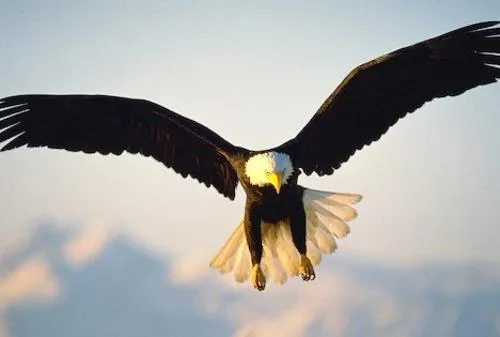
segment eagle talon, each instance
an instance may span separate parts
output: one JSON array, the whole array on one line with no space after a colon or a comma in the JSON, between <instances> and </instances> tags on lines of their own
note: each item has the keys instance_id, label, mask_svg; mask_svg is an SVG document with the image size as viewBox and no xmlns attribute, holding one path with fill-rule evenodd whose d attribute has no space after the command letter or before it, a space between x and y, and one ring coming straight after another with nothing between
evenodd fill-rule
<instances>
[{"instance_id":1,"label":"eagle talon","mask_svg":"<svg viewBox=\"0 0 500 337\"><path fill-rule=\"evenodd\" d=\"M259 264L257 264L252 267L251 274L251 281L254 288L260 291L264 291L266 284L266 279Z\"/></svg>"},{"instance_id":2,"label":"eagle talon","mask_svg":"<svg viewBox=\"0 0 500 337\"><path fill-rule=\"evenodd\" d=\"M312 264L309 258L305 255L301 255L300 261L299 272L299 273L301 277L304 281L311 281L315 279L316 277L314 269Z\"/></svg>"}]
</instances>

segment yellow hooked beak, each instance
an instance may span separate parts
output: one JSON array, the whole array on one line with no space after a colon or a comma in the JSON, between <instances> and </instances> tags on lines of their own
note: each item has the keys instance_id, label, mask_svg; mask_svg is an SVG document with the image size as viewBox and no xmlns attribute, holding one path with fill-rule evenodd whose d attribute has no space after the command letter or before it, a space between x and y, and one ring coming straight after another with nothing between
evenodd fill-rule
<instances>
[{"instance_id":1,"label":"yellow hooked beak","mask_svg":"<svg viewBox=\"0 0 500 337\"><path fill-rule=\"evenodd\" d=\"M268 172L268 176L269 182L273 185L278 195L279 193L281 188L282 178L282 173L278 172L279 173L274 172L270 172L269 174Z\"/></svg>"}]
</instances>

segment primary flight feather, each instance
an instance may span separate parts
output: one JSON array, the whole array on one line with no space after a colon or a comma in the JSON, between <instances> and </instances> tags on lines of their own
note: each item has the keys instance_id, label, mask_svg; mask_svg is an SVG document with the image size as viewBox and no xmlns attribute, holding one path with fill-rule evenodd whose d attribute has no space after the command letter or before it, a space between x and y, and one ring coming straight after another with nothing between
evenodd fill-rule
<instances>
[{"instance_id":1,"label":"primary flight feather","mask_svg":"<svg viewBox=\"0 0 500 337\"><path fill-rule=\"evenodd\" d=\"M279 146L261 151L252 151L232 144L206 127L153 102L137 99L103 95L20 95L0 99L0 143L6 142L1 151L14 149L21 146L54 148L88 153L119 154L125 151L150 156L185 177L189 176L233 200L239 182L247 195L244 217L229 239L209 264L223 273L230 272L239 283L249 279L256 289L264 290L268 278L283 284L288 277L299 275L305 280L315 279L314 265L319 263L323 254L332 253L336 248L336 239L349 234L347 222L357 216L352 206L361 199L360 195L312 190L297 183L300 173L332 174L358 150L377 140L401 118L435 98L459 95L472 88L496 82L500 77L500 33L499 20L474 24L395 51L363 64L352 70L321 106L306 126L292 139Z\"/></svg>"}]
</instances>

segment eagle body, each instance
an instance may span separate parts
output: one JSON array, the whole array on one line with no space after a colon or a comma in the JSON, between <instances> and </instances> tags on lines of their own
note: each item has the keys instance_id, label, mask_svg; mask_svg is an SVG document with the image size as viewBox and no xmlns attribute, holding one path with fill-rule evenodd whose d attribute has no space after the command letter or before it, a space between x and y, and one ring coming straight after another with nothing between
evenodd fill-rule
<instances>
[{"instance_id":1,"label":"eagle body","mask_svg":"<svg viewBox=\"0 0 500 337\"><path fill-rule=\"evenodd\" d=\"M211 261L210 266L222 273L232 273L236 282L243 282L250 278L255 289L264 290L268 276L278 284L284 283L288 277L300 275L304 280L312 280L316 277L313 265L320 263L322 254L331 254L336 248L336 238L344 237L350 232L347 222L356 217L356 211L350 206L361 200L361 196L356 194L336 193L312 190L298 184L300 170L295 169L290 154L271 151L252 152L239 149L236 154L228 155L246 195L244 215L239 225L226 243ZM278 171L285 180L280 189L266 182L267 177L263 173Z\"/></svg>"},{"instance_id":2,"label":"eagle body","mask_svg":"<svg viewBox=\"0 0 500 337\"><path fill-rule=\"evenodd\" d=\"M278 146L259 152L236 146L205 126L156 103L147 100L115 96L79 94L75 95L17 95L0 99L0 144L6 142L1 151L11 150L21 147L44 147L82 152L119 155L125 152L151 157L186 178L193 178L233 201L239 183L246 194L245 209L240 221L229 238L212 260L209 266L223 273L232 273L237 282L250 281L255 289L264 290L268 278L282 285L289 277L300 276L307 281L315 278L314 265L320 263L322 256L336 251L336 240L350 233L347 222L357 217L353 205L361 199L361 195L314 190L298 184L299 174L331 175L356 152L376 141L403 117L436 98L460 95L471 89L497 82L500 77L500 21L487 21L466 26L394 51L360 65L350 72L318 109L308 123L291 139Z\"/></svg>"},{"instance_id":3,"label":"eagle body","mask_svg":"<svg viewBox=\"0 0 500 337\"><path fill-rule=\"evenodd\" d=\"M298 253L302 256L306 255L306 217L302 200L303 188L296 184L283 186L279 194L273 189L266 187L257 187L258 193L255 193L247 194L243 223L245 230L247 243L249 247L252 266L259 266L263 255L262 224L264 223L271 227L280 226L288 226L290 231L293 243ZM265 277L261 277L260 280L252 281L259 288L265 288ZM305 269L301 276L304 278L308 278L314 277L312 273L306 274ZM251 272L253 278L258 277L259 270Z\"/></svg>"}]
</instances>

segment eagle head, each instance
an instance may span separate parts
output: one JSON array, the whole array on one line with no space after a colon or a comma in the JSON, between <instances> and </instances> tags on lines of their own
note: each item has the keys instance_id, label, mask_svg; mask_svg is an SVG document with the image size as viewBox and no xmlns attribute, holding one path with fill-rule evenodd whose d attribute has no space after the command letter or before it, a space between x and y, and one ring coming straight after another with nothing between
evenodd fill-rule
<instances>
[{"instance_id":1,"label":"eagle head","mask_svg":"<svg viewBox=\"0 0 500 337\"><path fill-rule=\"evenodd\" d=\"M272 185L278 194L282 185L286 184L294 169L289 155L288 154L271 151L257 154L249 158L245 167L245 173L249 179L251 184L261 187L268 185Z\"/></svg>"}]
</instances>

